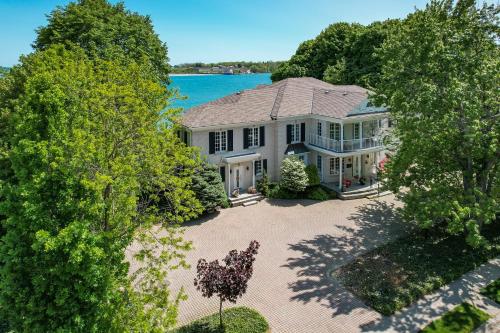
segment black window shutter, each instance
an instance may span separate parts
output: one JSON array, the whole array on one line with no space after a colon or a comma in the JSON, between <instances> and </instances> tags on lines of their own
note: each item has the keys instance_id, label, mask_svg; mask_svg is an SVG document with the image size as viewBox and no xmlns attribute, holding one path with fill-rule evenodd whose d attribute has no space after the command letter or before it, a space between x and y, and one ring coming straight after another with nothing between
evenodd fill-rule
<instances>
[{"instance_id":1,"label":"black window shutter","mask_svg":"<svg viewBox=\"0 0 500 333\"><path fill-rule=\"evenodd\" d=\"M292 130L293 125L287 125L287 144L290 144L292 140L292 132L293 128Z\"/></svg>"},{"instance_id":2,"label":"black window shutter","mask_svg":"<svg viewBox=\"0 0 500 333\"><path fill-rule=\"evenodd\" d=\"M259 163L263 163L260 161L255 161L254 164L254 174L257 175L257 171L256 164Z\"/></svg>"},{"instance_id":3,"label":"black window shutter","mask_svg":"<svg viewBox=\"0 0 500 333\"><path fill-rule=\"evenodd\" d=\"M225 166L221 166L219 170L220 171L220 175L223 183L224 181L225 183Z\"/></svg>"},{"instance_id":4,"label":"black window shutter","mask_svg":"<svg viewBox=\"0 0 500 333\"><path fill-rule=\"evenodd\" d=\"M233 130L228 130L227 133L228 138L226 139L228 140L227 147L227 151L233 151Z\"/></svg>"},{"instance_id":5,"label":"black window shutter","mask_svg":"<svg viewBox=\"0 0 500 333\"><path fill-rule=\"evenodd\" d=\"M184 142L187 146L188 142L188 132L186 131L184 131Z\"/></svg>"},{"instance_id":6,"label":"black window shutter","mask_svg":"<svg viewBox=\"0 0 500 333\"><path fill-rule=\"evenodd\" d=\"M260 138L259 139L261 148L263 146L265 146L265 126L260 126L259 133Z\"/></svg>"},{"instance_id":7,"label":"black window shutter","mask_svg":"<svg viewBox=\"0 0 500 333\"><path fill-rule=\"evenodd\" d=\"M209 132L209 154L214 154L215 152L215 132Z\"/></svg>"},{"instance_id":8,"label":"black window shutter","mask_svg":"<svg viewBox=\"0 0 500 333\"><path fill-rule=\"evenodd\" d=\"M304 142L305 140L305 123L301 123L301 140L299 141Z\"/></svg>"},{"instance_id":9,"label":"black window shutter","mask_svg":"<svg viewBox=\"0 0 500 333\"><path fill-rule=\"evenodd\" d=\"M267 159L263 159L262 162L262 166L263 170L267 173Z\"/></svg>"},{"instance_id":10,"label":"black window shutter","mask_svg":"<svg viewBox=\"0 0 500 333\"><path fill-rule=\"evenodd\" d=\"M248 128L244 128L243 131L243 148L246 149L249 147L249 141L248 143L249 134L249 130Z\"/></svg>"},{"instance_id":11,"label":"black window shutter","mask_svg":"<svg viewBox=\"0 0 500 333\"><path fill-rule=\"evenodd\" d=\"M178 130L176 132L177 137L180 139L181 137L181 132L182 131Z\"/></svg>"}]
</instances>

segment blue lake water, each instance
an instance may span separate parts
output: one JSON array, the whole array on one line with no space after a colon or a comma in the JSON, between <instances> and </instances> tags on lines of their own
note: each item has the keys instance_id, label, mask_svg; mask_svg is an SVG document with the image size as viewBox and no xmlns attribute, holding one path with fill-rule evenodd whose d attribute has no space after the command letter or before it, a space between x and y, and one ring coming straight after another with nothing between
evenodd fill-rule
<instances>
[{"instance_id":1,"label":"blue lake water","mask_svg":"<svg viewBox=\"0 0 500 333\"><path fill-rule=\"evenodd\" d=\"M258 74L230 75L216 75L212 74L206 75L180 76L171 76L171 81L170 88L178 88L181 94L189 99L175 101L173 106L177 107L190 108L225 96L243 90L252 89L261 84L271 84L270 73L260 73Z\"/></svg>"}]
</instances>

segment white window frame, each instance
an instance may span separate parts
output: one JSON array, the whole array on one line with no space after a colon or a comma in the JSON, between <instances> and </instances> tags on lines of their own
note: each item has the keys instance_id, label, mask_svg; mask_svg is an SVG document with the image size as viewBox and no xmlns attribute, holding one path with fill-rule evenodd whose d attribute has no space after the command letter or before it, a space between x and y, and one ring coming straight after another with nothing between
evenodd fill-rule
<instances>
[{"instance_id":1,"label":"white window frame","mask_svg":"<svg viewBox=\"0 0 500 333\"><path fill-rule=\"evenodd\" d=\"M248 148L255 148L260 146L260 128L258 127L248 128Z\"/></svg>"},{"instance_id":2,"label":"white window frame","mask_svg":"<svg viewBox=\"0 0 500 333\"><path fill-rule=\"evenodd\" d=\"M295 123L297 124L291 124L292 126L292 130L291 143L299 143L301 138L300 139L301 124L299 123Z\"/></svg>"},{"instance_id":3,"label":"white window frame","mask_svg":"<svg viewBox=\"0 0 500 333\"><path fill-rule=\"evenodd\" d=\"M341 127L339 123L330 123L330 129L329 127L330 132L329 134L329 138L336 141L340 141Z\"/></svg>"},{"instance_id":4,"label":"white window frame","mask_svg":"<svg viewBox=\"0 0 500 333\"><path fill-rule=\"evenodd\" d=\"M227 131L216 131L215 134L215 152L218 153L226 152L227 150L227 136Z\"/></svg>"},{"instance_id":5,"label":"white window frame","mask_svg":"<svg viewBox=\"0 0 500 333\"><path fill-rule=\"evenodd\" d=\"M354 123L353 126L353 140L359 140L360 138L360 124L358 123Z\"/></svg>"},{"instance_id":6,"label":"white window frame","mask_svg":"<svg viewBox=\"0 0 500 333\"><path fill-rule=\"evenodd\" d=\"M262 175L262 160L256 160L254 163L254 164L255 172L254 170L255 175L259 176Z\"/></svg>"},{"instance_id":7,"label":"white window frame","mask_svg":"<svg viewBox=\"0 0 500 333\"><path fill-rule=\"evenodd\" d=\"M338 157L331 157L329 161L329 171L330 175L339 175L340 165L340 158Z\"/></svg>"},{"instance_id":8,"label":"white window frame","mask_svg":"<svg viewBox=\"0 0 500 333\"><path fill-rule=\"evenodd\" d=\"M322 123L323 122L319 121L317 123L317 136L320 136L321 138L322 134Z\"/></svg>"}]
</instances>

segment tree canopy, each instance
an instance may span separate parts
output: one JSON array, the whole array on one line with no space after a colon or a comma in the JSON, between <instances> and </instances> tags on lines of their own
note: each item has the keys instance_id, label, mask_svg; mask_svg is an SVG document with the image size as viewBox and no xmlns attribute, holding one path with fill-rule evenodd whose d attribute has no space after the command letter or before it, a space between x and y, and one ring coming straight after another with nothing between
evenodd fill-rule
<instances>
[{"instance_id":1,"label":"tree canopy","mask_svg":"<svg viewBox=\"0 0 500 333\"><path fill-rule=\"evenodd\" d=\"M385 168L389 188L401 195L405 204L405 212L408 219L415 220L421 227L441 226L451 233L466 233L469 244L476 247L486 243L480 231L485 224L494 222L499 211L499 139L500 131L499 110L500 62L498 6L489 5L477 6L474 0L443 1L432 1L422 10L418 10L401 23L396 25L378 54L383 63L382 78L377 99L391 108L391 118L397 123L393 134L398 142L397 149Z\"/></svg>"},{"instance_id":2,"label":"tree canopy","mask_svg":"<svg viewBox=\"0 0 500 333\"><path fill-rule=\"evenodd\" d=\"M170 93L151 76L150 67L131 63L125 67L113 61L96 59L90 60L80 48L68 49L56 45L21 59L21 65L13 68L0 85L0 109L6 120L1 139L4 144L3 163L10 164L10 172L0 174L0 214L7 218L2 222L6 233L0 244L1 271L0 310L14 330L40 332L64 330L71 331L134 331L138 326L149 331L175 323L176 303L181 295L170 297L165 279L168 262L184 261L177 251L190 247L169 227L197 215L201 209L190 188L191 170L196 167L193 153L179 142L163 122L170 112L163 112ZM128 280L129 265L125 259L125 250L135 237L142 248L138 258L145 262L139 274ZM152 224L165 226L168 237L155 236L155 242L150 242ZM160 210L158 192L168 204L169 210ZM168 244L163 251L169 251L169 256L158 257L153 253Z\"/></svg>"},{"instance_id":3,"label":"tree canopy","mask_svg":"<svg viewBox=\"0 0 500 333\"><path fill-rule=\"evenodd\" d=\"M48 15L48 24L37 29L37 37L32 46L37 50L43 50L54 44L77 45L84 49L90 58L102 58L100 59L142 62L149 62L154 69L152 73L164 84L169 82L168 74L170 67L168 63L167 49L166 44L162 42L154 31L150 16L145 16L126 10L123 3L111 4L105 0L80 0L76 2L72 2L63 7L58 7Z\"/></svg>"},{"instance_id":4,"label":"tree canopy","mask_svg":"<svg viewBox=\"0 0 500 333\"><path fill-rule=\"evenodd\" d=\"M378 83L380 74L380 61L375 51L385 39L390 27L397 21L391 20L381 22L375 22L367 26L353 23L352 24L343 22L332 24L320 33L315 39L306 41L300 44L296 52L289 61L283 63L272 73L271 80L276 81L291 77L311 76L335 84L356 84L367 87L374 87Z\"/></svg>"}]
</instances>

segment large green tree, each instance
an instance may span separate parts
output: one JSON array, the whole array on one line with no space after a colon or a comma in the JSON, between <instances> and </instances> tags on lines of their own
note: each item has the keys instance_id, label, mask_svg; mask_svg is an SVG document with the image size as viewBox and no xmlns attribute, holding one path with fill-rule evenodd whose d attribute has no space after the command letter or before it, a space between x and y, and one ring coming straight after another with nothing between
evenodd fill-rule
<instances>
[{"instance_id":1,"label":"large green tree","mask_svg":"<svg viewBox=\"0 0 500 333\"><path fill-rule=\"evenodd\" d=\"M398 148L385 169L389 187L403 196L407 218L414 220L422 227L427 228L437 225L445 228L451 233L466 233L469 244L476 247L486 243L480 232L483 226L494 221L499 211L499 138L500 132L499 109L500 63L498 6L478 5L472 0L441 0L431 2L422 10L418 10L397 26L384 43L379 55L383 62L383 79L379 89L378 101L390 106L391 116L397 125L393 133L399 142Z\"/></svg>"},{"instance_id":2,"label":"large green tree","mask_svg":"<svg viewBox=\"0 0 500 333\"><path fill-rule=\"evenodd\" d=\"M48 15L48 24L37 30L37 38L33 45L36 50L43 50L54 44L77 45L84 49L89 57L94 58L120 60L124 62L132 61L141 62L145 59L151 64L154 70L151 74L156 76L159 80L165 84L169 82L168 73L170 67L168 63L167 48L154 31L150 17L142 15L126 10L123 3L111 4L106 0L80 0L76 2L71 2L66 6L57 8Z\"/></svg>"},{"instance_id":3,"label":"large green tree","mask_svg":"<svg viewBox=\"0 0 500 333\"><path fill-rule=\"evenodd\" d=\"M367 26L341 22L330 25L318 35L315 39L306 41L300 44L296 52L289 61L282 63L271 75L272 80L276 81L291 77L311 76L335 84L357 84L367 87L375 87L380 80L380 60L375 51L385 39L390 28L396 21L388 20L383 22L375 22Z\"/></svg>"},{"instance_id":4,"label":"large green tree","mask_svg":"<svg viewBox=\"0 0 500 333\"><path fill-rule=\"evenodd\" d=\"M184 264L182 251L190 247L178 236L176 225L199 214L202 209L190 188L192 171L197 165L193 152L178 141L166 125L173 114L164 111L170 95L169 91L155 79L154 71L149 64L133 63L123 66L121 62L89 58L82 49L55 45L26 57L0 82L0 111L4 121L0 130L2 146L2 164L9 164L10 170L0 173L0 215L4 215L3 226L6 233L0 242L0 310L14 330L35 332L78 331L86 332L129 331L159 332L175 323L177 304L182 295L170 295L166 278L169 269ZM135 241L141 268L129 277L129 264L124 251Z\"/></svg>"}]
</instances>

